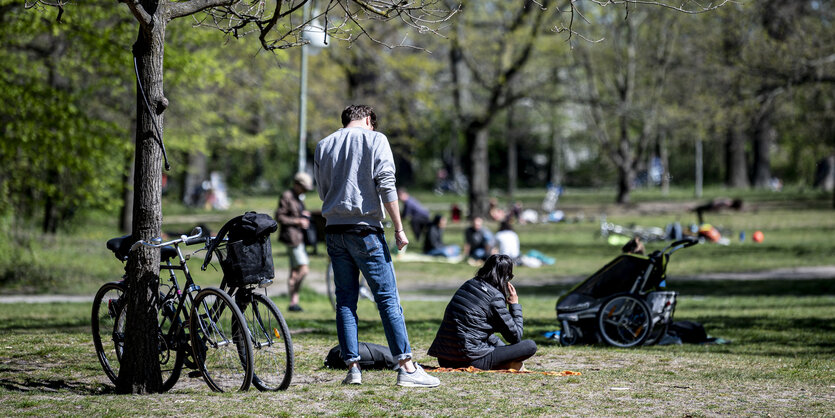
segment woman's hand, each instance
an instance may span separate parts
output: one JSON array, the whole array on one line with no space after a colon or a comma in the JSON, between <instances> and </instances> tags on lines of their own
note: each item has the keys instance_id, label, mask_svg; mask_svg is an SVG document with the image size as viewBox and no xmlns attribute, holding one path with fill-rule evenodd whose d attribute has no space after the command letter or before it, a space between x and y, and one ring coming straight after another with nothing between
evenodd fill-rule
<instances>
[{"instance_id":1,"label":"woman's hand","mask_svg":"<svg viewBox=\"0 0 835 418\"><path fill-rule=\"evenodd\" d=\"M518 296L516 292L515 288L511 283L507 283L508 289L508 294L507 299L508 303L513 304L519 303L518 302Z\"/></svg>"}]
</instances>

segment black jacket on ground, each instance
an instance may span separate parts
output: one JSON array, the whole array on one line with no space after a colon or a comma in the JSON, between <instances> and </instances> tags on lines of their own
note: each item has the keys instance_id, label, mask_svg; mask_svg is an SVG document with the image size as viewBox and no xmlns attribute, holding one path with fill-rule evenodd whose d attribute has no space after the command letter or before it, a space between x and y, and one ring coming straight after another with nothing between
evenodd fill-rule
<instances>
[{"instance_id":1,"label":"black jacket on ground","mask_svg":"<svg viewBox=\"0 0 835 418\"><path fill-rule=\"evenodd\" d=\"M428 352L432 356L454 361L468 361L478 359L492 352L495 346L505 345L494 333L500 333L509 344L515 344L521 341L523 333L523 325L522 308L520 304L511 304L509 311L504 295L495 288L477 278L473 278L464 283L456 292L447 306L442 323Z\"/></svg>"}]
</instances>

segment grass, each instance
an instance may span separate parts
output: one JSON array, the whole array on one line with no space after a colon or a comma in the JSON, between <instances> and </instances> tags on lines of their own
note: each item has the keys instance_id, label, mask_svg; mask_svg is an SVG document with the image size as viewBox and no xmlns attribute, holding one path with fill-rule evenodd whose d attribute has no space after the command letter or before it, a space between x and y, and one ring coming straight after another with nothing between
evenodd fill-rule
<instances>
[{"instance_id":1,"label":"grass","mask_svg":"<svg viewBox=\"0 0 835 418\"><path fill-rule=\"evenodd\" d=\"M723 229L732 245L701 245L676 254L669 270L671 276L718 272L754 271L835 264L835 217L831 208L831 196L802 190L790 190L783 193L747 192L742 195L747 204L744 212L709 213L706 220ZM635 193L636 206L625 209L611 206L611 194L570 189L559 202L566 212L567 222L517 226L524 252L535 249L557 260L554 266L537 269L521 268L517 277L539 282L590 275L618 254L619 247L609 245L599 235L599 216L606 215L608 221L623 225L663 226L676 220L686 226L695 221L695 215L687 210L696 203L686 199L685 190L675 190L661 202L672 206L662 210L652 210L652 204L662 197L647 190ZM9 241L0 245L0 294L49 293L91 295L104 282L119 279L123 267L104 246L107 239L121 235L110 217L99 213L67 232L45 237L35 235L23 227L14 229ZM233 207L225 212L208 212L186 208L171 202L166 203L164 232L183 233L202 223L215 232L228 219L249 209L272 214L275 203L274 197L252 197L233 200ZM474 270L466 264L424 263L401 263L397 265L399 283L407 287L433 287L471 276ZM447 210L459 197L418 194L419 198L438 211ZM463 232L467 225L463 222L450 224L444 235L446 243L463 245ZM311 261L312 275L321 275L327 263L324 245L320 244ZM275 266L280 273L288 269L284 246L277 243L273 246ZM195 271L195 279L202 284L218 283L220 275L211 268L207 273ZM521 191L518 196L529 207L537 207L534 198L542 200L539 191ZM766 239L760 244L753 243L750 238L754 230L763 230ZM307 199L308 206L315 209L320 203L314 195ZM648 243L648 250L661 249L662 243ZM738 236L741 231L747 232L747 240L739 243ZM709 198L727 191L710 189ZM419 250L419 243L413 243L411 251ZM495 230L498 225L489 222L489 227Z\"/></svg>"},{"instance_id":2,"label":"grass","mask_svg":"<svg viewBox=\"0 0 835 418\"><path fill-rule=\"evenodd\" d=\"M346 387L339 384L344 372L321 367L326 353L336 342L332 310L324 297L307 291L303 296L305 312L286 315L294 338L296 364L294 381L287 392L212 394L199 379L183 378L170 393L145 396L115 396L95 357L89 334L89 304L0 304L0 415L36 415L133 415L137 413L152 415L386 416L391 415L447 416L592 415L777 415L831 416L835 373L835 296L748 296L737 293L721 296L681 297L675 318L702 322L711 335L733 341L726 345L659 346L628 350L598 346L582 347L561 347L541 335L556 328L553 310L554 297L523 296L527 336L538 342L539 353L525 364L533 371L566 370L582 372L582 376L564 376L438 373L443 386L430 390L408 390L395 387L393 371L365 371L363 386ZM437 328L445 302L405 300L403 304L413 349L423 364L436 365L435 359L425 355ZM365 341L385 344L376 310L366 301L360 305L360 338ZM277 298L277 305L286 306L286 298ZM766 284L758 293L769 294Z\"/></svg>"},{"instance_id":3,"label":"grass","mask_svg":"<svg viewBox=\"0 0 835 418\"><path fill-rule=\"evenodd\" d=\"M662 226L675 220L687 225L696 219L687 209L697 203L685 189L673 189L668 197L646 189L636 192L629 208L612 206L612 191L569 190L558 202L570 222L518 226L524 252L534 248L556 259L555 265L538 269L519 267L514 275L525 312L525 334L540 346L537 355L525 364L532 370L574 370L582 376L515 375L442 373L442 386L432 390L408 390L395 387L393 371L366 371L361 387L344 387L339 384L344 372L325 369L322 365L327 351L336 344L334 314L326 298L316 291L327 263L323 244L311 259L311 273L301 296L305 312L286 315L294 340L296 366L293 384L286 392L214 394L198 379L183 378L170 393L144 396L116 396L95 357L89 331L89 303L0 304L0 416L37 415L173 415L366 416L383 415L480 416L535 415L614 416L718 415L835 416L835 277L795 280L767 276L756 280L695 280L688 277L704 273L748 272L835 264L835 226L830 195L798 189L778 193L745 192L746 211L708 214L708 221L722 228L731 239L731 245L704 244L674 254L668 270L670 286L681 293L675 319L702 322L710 335L732 341L726 345L680 345L623 350L600 346L561 347L542 335L557 328L554 309L555 299L573 283L599 269L620 251L598 236L600 215L620 225ZM98 213L64 233L46 237L34 234L26 225L14 225L0 247L0 294L48 293L90 295L103 283L121 277L122 266L104 247L105 240L120 235L111 216ZM434 338L446 302L459 283L472 276L474 268L466 264L396 262L396 266L410 338L418 360L432 366L438 363L425 353ZM165 202L165 231L186 232L200 222L216 231L224 221L246 210L272 213L275 197L236 198L230 211L209 213ZM386 344L374 304L360 303L360 338L364 341ZM282 245L273 248L278 277L271 289L281 310L289 303L283 293L287 262ZM458 196L413 193L435 211L446 211L452 203L464 203ZM196 269L200 254L190 264L199 285L218 284L221 273ZM447 243L462 245L464 224L451 224L445 235ZM541 191L522 191L516 196L528 207L538 207L542 197ZM753 230L764 231L766 240L759 245L749 240ZM727 195L726 189L707 189L704 199ZM315 210L320 202L311 195L307 206ZM746 231L748 240L739 243L738 232ZM660 249L661 244L649 243L648 250Z\"/></svg>"}]
</instances>

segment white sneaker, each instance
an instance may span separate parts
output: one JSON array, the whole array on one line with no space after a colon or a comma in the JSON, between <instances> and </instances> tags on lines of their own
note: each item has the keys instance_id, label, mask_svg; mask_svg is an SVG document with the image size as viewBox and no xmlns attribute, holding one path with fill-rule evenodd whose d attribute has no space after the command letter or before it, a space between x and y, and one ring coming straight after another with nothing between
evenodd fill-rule
<instances>
[{"instance_id":1,"label":"white sneaker","mask_svg":"<svg viewBox=\"0 0 835 418\"><path fill-rule=\"evenodd\" d=\"M353 384L358 385L362 383L362 377L361 370L356 366L351 367L342 383L343 384Z\"/></svg>"},{"instance_id":2,"label":"white sneaker","mask_svg":"<svg viewBox=\"0 0 835 418\"><path fill-rule=\"evenodd\" d=\"M432 387L436 387L440 385L440 381L438 378L428 375L421 366L415 363L416 370L411 373L406 372L403 367L399 368L396 385L406 387L424 387L428 388Z\"/></svg>"}]
</instances>

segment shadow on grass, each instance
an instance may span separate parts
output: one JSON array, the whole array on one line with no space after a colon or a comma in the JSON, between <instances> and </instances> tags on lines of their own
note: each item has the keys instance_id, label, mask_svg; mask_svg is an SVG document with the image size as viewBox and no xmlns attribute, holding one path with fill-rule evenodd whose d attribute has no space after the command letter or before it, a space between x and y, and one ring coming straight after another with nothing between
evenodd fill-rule
<instances>
[{"instance_id":1,"label":"shadow on grass","mask_svg":"<svg viewBox=\"0 0 835 418\"><path fill-rule=\"evenodd\" d=\"M80 395L94 395L115 394L115 389L111 387L87 383L70 381L62 379L37 379L27 378L22 380L8 379L0 379L0 387L7 391L18 392L53 392L66 391Z\"/></svg>"},{"instance_id":2,"label":"shadow on grass","mask_svg":"<svg viewBox=\"0 0 835 418\"><path fill-rule=\"evenodd\" d=\"M768 317L750 315L744 316L711 315L691 317L677 317L676 320L691 320L703 324L708 335L732 341L727 345L714 345L710 347L711 352L745 354L764 356L797 356L813 358L831 358L835 353L835 326L832 322L818 318L802 318ZM548 346L558 346L559 342L554 339L545 338L543 333L560 329L555 317L553 320L541 319L525 320L525 333L538 344ZM698 347L698 344L686 344L687 346ZM599 348L609 347L600 343Z\"/></svg>"}]
</instances>

